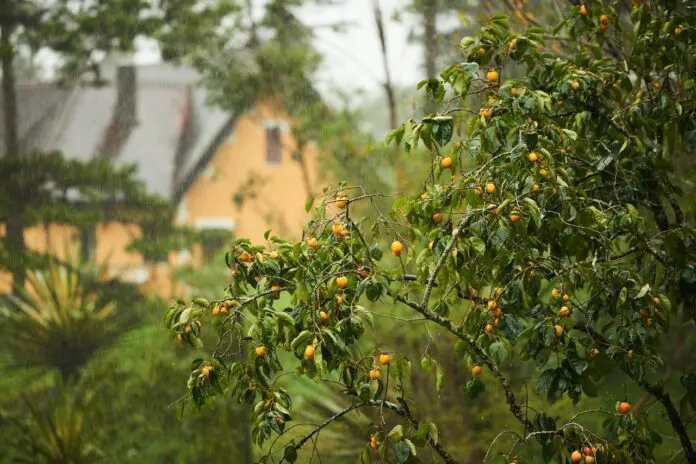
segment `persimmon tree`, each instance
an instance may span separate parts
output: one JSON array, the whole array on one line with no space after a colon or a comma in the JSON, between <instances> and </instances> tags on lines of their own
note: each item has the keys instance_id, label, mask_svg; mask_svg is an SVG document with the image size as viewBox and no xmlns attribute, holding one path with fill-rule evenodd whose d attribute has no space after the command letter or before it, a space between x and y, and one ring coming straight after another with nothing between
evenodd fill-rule
<instances>
[{"instance_id":1,"label":"persimmon tree","mask_svg":"<svg viewBox=\"0 0 696 464\"><path fill-rule=\"evenodd\" d=\"M673 167L693 152L696 124L694 81L696 9L686 1L634 1L630 11L612 1L569 4L568 17L550 32L534 26L522 32L512 31L504 15L493 16L476 37L462 39L463 62L446 67L439 77L419 84L441 107L423 120L408 120L386 138L414 156L427 156L433 163L420 191L396 200L390 214L373 205L378 194L341 183L307 205L312 214L301 241L293 242L266 234L267 244L257 245L240 238L226 256L235 279L220 300L177 301L164 320L173 338L198 348L201 330L214 330L219 336L208 358L195 361L188 382L191 401L199 407L216 394L229 394L253 406L252 433L257 445L271 440L264 462L296 461L299 449L315 440L323 429L355 409L374 409L378 418L364 449L355 451L365 463L377 456L387 462L419 462L428 447L446 463L461 462L447 446L448 431L440 431L426 404L414 404L409 395L411 370L428 367L429 358L417 366L418 354L365 346L360 337L375 324L374 313L413 311L409 320L421 320L453 336L452 350L471 367L471 377L460 381L469 399L486 394L486 384L498 384L516 426L502 430L487 452L506 462L523 462L524 447L537 442L545 462L655 462L654 453L660 440L634 398L619 398L613 411L581 410L570 417L557 417L527 406L526 392L509 380L504 361L534 364L534 390L552 403L567 395L575 404L585 395L593 397L610 371L618 371L654 399L678 437L685 461L696 462L688 427L696 405L696 375L691 366L683 366L678 388L667 388L661 369L665 341L676 324L693 324L696 289L696 233L680 198L684 175ZM336 384L355 402L322 423L294 430L292 400L279 379L288 376L304 376ZM592 430L577 419L584 414L605 414L604 430ZM571 50L565 59L548 52L543 45L557 38ZM522 78L506 78L506 67L513 63L526 69ZM231 362L241 346L246 348L246 361ZM506 434L512 446L497 446ZM282 294L288 294L288 304L277 304ZM211 328L201 322L212 317Z\"/></svg>"}]
</instances>

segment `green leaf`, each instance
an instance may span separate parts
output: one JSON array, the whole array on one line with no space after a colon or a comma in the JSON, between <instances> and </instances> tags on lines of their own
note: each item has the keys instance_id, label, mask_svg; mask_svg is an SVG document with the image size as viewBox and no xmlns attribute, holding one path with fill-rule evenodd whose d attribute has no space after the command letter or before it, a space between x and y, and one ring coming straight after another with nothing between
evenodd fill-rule
<instances>
[{"instance_id":1,"label":"green leaf","mask_svg":"<svg viewBox=\"0 0 696 464\"><path fill-rule=\"evenodd\" d=\"M485 391L485 386L481 380L477 378L472 378L464 385L464 390L468 398L472 400L476 398Z\"/></svg>"},{"instance_id":2,"label":"green leaf","mask_svg":"<svg viewBox=\"0 0 696 464\"><path fill-rule=\"evenodd\" d=\"M437 445L439 441L439 432L437 427L435 423L432 422L428 424L428 425L430 437L433 443L433 444Z\"/></svg>"},{"instance_id":3,"label":"green leaf","mask_svg":"<svg viewBox=\"0 0 696 464\"><path fill-rule=\"evenodd\" d=\"M571 130L567 129L562 129L562 130L566 136L567 135L571 140L576 141L577 139L577 133Z\"/></svg>"},{"instance_id":4,"label":"green leaf","mask_svg":"<svg viewBox=\"0 0 696 464\"><path fill-rule=\"evenodd\" d=\"M296 461L298 456L298 454L293 441L286 446L284 452L284 458L287 462L292 463Z\"/></svg>"},{"instance_id":5,"label":"green leaf","mask_svg":"<svg viewBox=\"0 0 696 464\"><path fill-rule=\"evenodd\" d=\"M399 464L405 463L409 459L410 455L410 448L404 441L400 441L394 445L394 449L396 457L396 462Z\"/></svg>"},{"instance_id":6,"label":"green leaf","mask_svg":"<svg viewBox=\"0 0 696 464\"><path fill-rule=\"evenodd\" d=\"M307 199L305 203L305 211L308 212L310 211L314 203L314 197L310 195Z\"/></svg>"},{"instance_id":7,"label":"green leaf","mask_svg":"<svg viewBox=\"0 0 696 464\"><path fill-rule=\"evenodd\" d=\"M444 371L442 366L441 363L437 363L436 368L436 389L437 391L441 391L443 386L444 380Z\"/></svg>"},{"instance_id":8,"label":"green leaf","mask_svg":"<svg viewBox=\"0 0 696 464\"><path fill-rule=\"evenodd\" d=\"M650 289L650 285L649 284L645 284L641 289L638 294L634 297L634 299L638 299L642 298L648 293Z\"/></svg>"},{"instance_id":9,"label":"green leaf","mask_svg":"<svg viewBox=\"0 0 696 464\"><path fill-rule=\"evenodd\" d=\"M417 454L417 450L414 444L408 439L404 439L403 442L407 444L409 448L410 452L410 453L412 456L416 456Z\"/></svg>"},{"instance_id":10,"label":"green leaf","mask_svg":"<svg viewBox=\"0 0 696 464\"><path fill-rule=\"evenodd\" d=\"M491 344L489 348L489 352L492 358L495 360L496 364L500 364L506 360L509 354L504 342L498 341Z\"/></svg>"},{"instance_id":11,"label":"green leaf","mask_svg":"<svg viewBox=\"0 0 696 464\"><path fill-rule=\"evenodd\" d=\"M389 438L392 442L396 442L401 441L404 435L403 428L402 424L397 424L388 434L388 440Z\"/></svg>"},{"instance_id":12,"label":"green leaf","mask_svg":"<svg viewBox=\"0 0 696 464\"><path fill-rule=\"evenodd\" d=\"M472 246L476 252L480 255L481 255L485 254L486 248L486 246L484 242L480 238L476 236L469 237L469 241Z\"/></svg>"},{"instance_id":13,"label":"green leaf","mask_svg":"<svg viewBox=\"0 0 696 464\"><path fill-rule=\"evenodd\" d=\"M432 365L433 363L432 359L428 356L424 356L421 360L420 362L421 368L424 372L429 373L432 369Z\"/></svg>"},{"instance_id":14,"label":"green leaf","mask_svg":"<svg viewBox=\"0 0 696 464\"><path fill-rule=\"evenodd\" d=\"M625 304L627 297L628 292L626 287L623 287L620 292L619 294L618 301L618 305L621 306Z\"/></svg>"}]
</instances>

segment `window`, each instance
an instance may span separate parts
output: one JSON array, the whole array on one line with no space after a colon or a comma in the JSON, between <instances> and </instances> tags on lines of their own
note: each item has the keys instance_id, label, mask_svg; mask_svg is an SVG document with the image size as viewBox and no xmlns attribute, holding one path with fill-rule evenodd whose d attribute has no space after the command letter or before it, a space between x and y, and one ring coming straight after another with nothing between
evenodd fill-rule
<instances>
[{"instance_id":1,"label":"window","mask_svg":"<svg viewBox=\"0 0 696 464\"><path fill-rule=\"evenodd\" d=\"M276 126L277 127L266 127L267 155L267 163L272 164L280 164L282 160L281 139L281 132L280 128Z\"/></svg>"}]
</instances>

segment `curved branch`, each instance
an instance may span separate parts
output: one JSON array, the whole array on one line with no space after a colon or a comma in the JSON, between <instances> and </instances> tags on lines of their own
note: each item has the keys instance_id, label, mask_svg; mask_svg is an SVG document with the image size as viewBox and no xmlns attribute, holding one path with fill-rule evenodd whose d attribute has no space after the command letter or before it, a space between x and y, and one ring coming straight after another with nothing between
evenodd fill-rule
<instances>
[{"instance_id":1,"label":"curved branch","mask_svg":"<svg viewBox=\"0 0 696 464\"><path fill-rule=\"evenodd\" d=\"M534 426L522 411L521 407L517 402L514 394L508 380L498 367L490 356L478 345L471 335L465 333L463 329L454 325L451 321L426 308L399 295L395 295L396 300L410 307L420 313L427 319L436 323L466 343L488 367L504 391L509 410L522 423L525 428L525 432L535 430Z\"/></svg>"},{"instance_id":2,"label":"curved branch","mask_svg":"<svg viewBox=\"0 0 696 464\"><path fill-rule=\"evenodd\" d=\"M637 376L631 371L625 363L617 363L626 375L663 405L673 428L678 435L686 456L688 463L696 463L696 453L690 440L684 424L670 396L661 385L656 385L652 384L645 379ZM593 328L583 324L576 324L574 328L587 334L592 338L601 344L608 345L609 343L607 339Z\"/></svg>"},{"instance_id":3,"label":"curved branch","mask_svg":"<svg viewBox=\"0 0 696 464\"><path fill-rule=\"evenodd\" d=\"M427 281L422 301L420 305L423 308L427 309L430 296L433 288L435 284L435 280L456 242L465 224L465 219L462 219L452 233L452 236L450 240L447 244L444 250L440 256Z\"/></svg>"}]
</instances>

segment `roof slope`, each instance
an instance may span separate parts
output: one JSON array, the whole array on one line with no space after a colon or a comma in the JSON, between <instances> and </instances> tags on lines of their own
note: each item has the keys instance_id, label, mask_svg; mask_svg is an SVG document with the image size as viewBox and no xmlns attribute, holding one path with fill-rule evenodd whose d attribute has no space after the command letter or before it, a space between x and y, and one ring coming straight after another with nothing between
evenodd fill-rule
<instances>
[{"instance_id":1,"label":"roof slope","mask_svg":"<svg viewBox=\"0 0 696 464\"><path fill-rule=\"evenodd\" d=\"M116 165L135 163L138 168L138 175L145 183L149 192L178 201L183 185L201 170L200 165L209 161L211 150L215 151L232 129L234 117L228 112L208 104L206 91L198 86L201 77L194 69L163 63L136 67L136 124L113 160ZM62 151L67 158L85 161L99 155L98 151L108 127L112 123L117 105L117 92L113 80L116 75L115 68L105 70L104 75L109 83L102 87L83 87L64 88L52 83L19 85L17 91L21 147L23 152L33 149ZM179 146L185 122L190 121L191 136L184 148ZM4 154L4 132L0 123L0 155ZM186 119L184 114L192 114L192 119ZM3 116L0 109L0 121Z\"/></svg>"}]
</instances>

